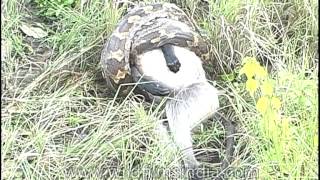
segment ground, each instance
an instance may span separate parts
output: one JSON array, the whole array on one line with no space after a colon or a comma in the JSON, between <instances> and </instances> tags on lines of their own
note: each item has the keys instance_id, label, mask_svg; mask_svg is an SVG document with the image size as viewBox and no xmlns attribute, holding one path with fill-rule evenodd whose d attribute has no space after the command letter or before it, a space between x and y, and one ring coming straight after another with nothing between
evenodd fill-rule
<instances>
[{"instance_id":1,"label":"ground","mask_svg":"<svg viewBox=\"0 0 320 180\"><path fill-rule=\"evenodd\" d=\"M108 1L75 1L71 7L64 1L28 0L1 0L1 146L1 171L3 179L78 179L82 178L99 179L113 176L116 179L166 179L169 173L179 179L180 174L176 166L181 160L181 154L172 149L159 145L159 140L153 131L155 122L163 117L162 105L150 104L137 100L133 94L127 97L119 97L109 92L101 76L100 53L104 43L122 15L123 9L117 9ZM185 10L197 23L208 39L211 49L211 56L204 63L210 81L222 92L219 113L236 124L234 160L224 173L231 179L251 178L256 179L316 179L318 175L317 161L318 157L318 76L318 2L314 0L273 1L267 0L256 0L196 1L180 0L174 2ZM209 176L215 176L219 171L220 161L225 153L224 141L225 133L218 116L201 126L194 135L197 157L202 163ZM249 69L245 74L240 74L245 56L257 60L261 66L267 69L268 75L270 103L277 106L263 106L262 100L266 101L266 83L247 77ZM42 2L65 2L61 6L46 4ZM42 3L44 7L37 6ZM254 73L259 72L253 68Z\"/></svg>"}]
</instances>

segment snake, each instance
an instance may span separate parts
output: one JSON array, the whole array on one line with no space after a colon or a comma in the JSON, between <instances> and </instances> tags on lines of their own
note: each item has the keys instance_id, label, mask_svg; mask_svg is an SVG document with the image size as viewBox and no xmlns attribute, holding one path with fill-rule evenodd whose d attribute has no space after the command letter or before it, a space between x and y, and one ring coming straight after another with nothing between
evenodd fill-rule
<instances>
[{"instance_id":1,"label":"snake","mask_svg":"<svg viewBox=\"0 0 320 180\"><path fill-rule=\"evenodd\" d=\"M172 45L183 47L189 49L202 59L208 58L208 45L204 37L200 32L196 24L182 9L171 3L154 3L150 4L138 5L127 12L127 14L122 17L114 30L105 43L101 55L101 62L103 77L107 80L108 88L112 90L117 90L121 84L134 83L138 78L133 77L134 72L141 74L144 74L139 66L139 61L137 57L141 54L154 49L161 48L166 52L170 52L171 48L169 47ZM179 62L175 61L169 68L173 70L174 72L179 70ZM167 92L163 93L159 93L162 95L167 94Z\"/></svg>"}]
</instances>

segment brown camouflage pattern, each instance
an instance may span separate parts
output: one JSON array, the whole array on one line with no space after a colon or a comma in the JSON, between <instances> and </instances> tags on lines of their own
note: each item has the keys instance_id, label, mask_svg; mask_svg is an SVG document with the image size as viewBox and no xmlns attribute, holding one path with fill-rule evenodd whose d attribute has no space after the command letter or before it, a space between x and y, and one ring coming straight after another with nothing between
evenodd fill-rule
<instances>
[{"instance_id":1,"label":"brown camouflage pattern","mask_svg":"<svg viewBox=\"0 0 320 180\"><path fill-rule=\"evenodd\" d=\"M199 57L203 58L207 56L208 52L207 44L201 36L195 24L183 11L174 4L166 3L157 3L153 4L136 7L129 11L120 21L118 25L108 39L104 46L101 57L101 63L104 75L112 89L116 90L120 84L127 83L132 83L130 67L140 63L135 61L137 56L143 53L160 47L165 44L171 44L188 48L196 53Z\"/></svg>"}]
</instances>

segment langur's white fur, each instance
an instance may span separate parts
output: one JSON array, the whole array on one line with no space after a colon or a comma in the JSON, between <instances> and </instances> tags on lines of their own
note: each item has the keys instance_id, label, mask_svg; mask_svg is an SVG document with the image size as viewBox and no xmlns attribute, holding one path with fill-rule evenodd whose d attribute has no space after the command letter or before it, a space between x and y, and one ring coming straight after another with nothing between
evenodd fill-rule
<instances>
[{"instance_id":1,"label":"langur's white fur","mask_svg":"<svg viewBox=\"0 0 320 180\"><path fill-rule=\"evenodd\" d=\"M202 67L202 63L199 57L195 55L195 53L191 51L181 47L174 46L174 51L181 64L180 70L175 73L169 70L166 64L162 51L158 49L146 52L140 56L140 66L144 73L144 75L148 76L153 77L153 80L161 82L172 88L172 89L179 90L190 85L194 83L202 82L206 82L205 73Z\"/></svg>"},{"instance_id":2,"label":"langur's white fur","mask_svg":"<svg viewBox=\"0 0 320 180\"><path fill-rule=\"evenodd\" d=\"M169 126L176 144L181 150L183 152L185 165L189 168L197 168L199 164L195 158L192 147L192 140L191 133L192 129L203 121L213 116L219 106L218 95L217 89L207 82L200 58L193 52L185 48L174 46L174 51L181 64L180 70L176 73L170 71L167 66L162 52L158 49L147 52L139 56L140 60L140 66L146 76L152 77L153 80L161 82L171 88L174 92L172 97L167 100L165 109L169 124Z\"/></svg>"}]
</instances>

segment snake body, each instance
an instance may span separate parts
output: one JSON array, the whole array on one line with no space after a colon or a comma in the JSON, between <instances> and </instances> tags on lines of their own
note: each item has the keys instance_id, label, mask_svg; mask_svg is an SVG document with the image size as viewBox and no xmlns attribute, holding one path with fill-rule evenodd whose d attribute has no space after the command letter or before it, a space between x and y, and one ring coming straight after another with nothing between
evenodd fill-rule
<instances>
[{"instance_id":1,"label":"snake body","mask_svg":"<svg viewBox=\"0 0 320 180\"><path fill-rule=\"evenodd\" d=\"M167 44L188 48L200 57L205 57L208 53L208 49L205 41L198 31L197 27L189 17L179 8L176 5L168 3L154 3L154 4L138 6L132 9L124 16L122 18L115 29L110 36L104 46L101 57L101 63L105 79L109 82L110 89L116 90L121 84L134 82L132 75L132 67L136 67L139 73L143 75L143 71L139 67L139 63L137 57L141 54L151 50L159 48Z\"/></svg>"}]
</instances>

